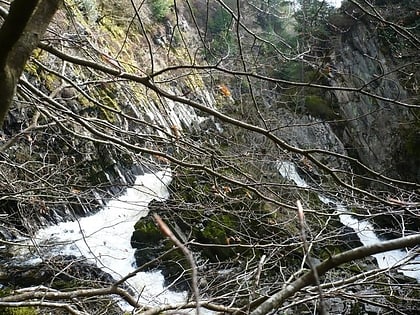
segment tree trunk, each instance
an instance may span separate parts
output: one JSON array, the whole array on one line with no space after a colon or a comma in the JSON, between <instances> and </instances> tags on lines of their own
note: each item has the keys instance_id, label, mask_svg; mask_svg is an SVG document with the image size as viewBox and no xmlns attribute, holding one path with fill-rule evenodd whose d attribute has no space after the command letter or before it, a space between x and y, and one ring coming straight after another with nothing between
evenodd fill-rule
<instances>
[{"instance_id":1,"label":"tree trunk","mask_svg":"<svg viewBox=\"0 0 420 315\"><path fill-rule=\"evenodd\" d=\"M2 125L9 108L12 103L18 81L23 71L24 67L32 52L36 48L59 6L62 0L14 0L10 7L9 14L0 29L0 41L1 45L0 50L0 126Z\"/></svg>"}]
</instances>

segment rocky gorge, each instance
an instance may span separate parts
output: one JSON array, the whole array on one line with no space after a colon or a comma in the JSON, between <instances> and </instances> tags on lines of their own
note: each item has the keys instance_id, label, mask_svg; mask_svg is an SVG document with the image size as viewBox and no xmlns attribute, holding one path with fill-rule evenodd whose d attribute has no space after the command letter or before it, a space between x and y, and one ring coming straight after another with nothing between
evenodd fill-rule
<instances>
[{"instance_id":1,"label":"rocky gorge","mask_svg":"<svg viewBox=\"0 0 420 315\"><path fill-rule=\"evenodd\" d=\"M296 218L295 200L300 199L305 206L307 231L313 260L322 261L335 254L361 245L356 233L342 225L333 205L323 203L318 196L320 192L346 205L349 214L376 225L378 237L385 239L419 232L419 151L420 139L418 83L418 1L377 2L381 14L350 2L322 16L320 7L311 24L304 27L298 12L280 21L255 17L252 5L241 7L246 16L240 20L233 4L206 6L205 1L173 2L157 1L162 7L149 3L135 6L132 1L67 1L58 12L43 42L28 64L17 90L16 100L4 123L1 144L0 253L0 281L5 289L54 283L53 288L65 290L72 286L98 286L117 280L96 267L74 264L75 257L58 257L56 261L44 260L25 269L16 264L16 244L23 238L33 238L39 229L62 222L73 221L96 213L132 186L138 176L172 168L173 179L168 186L169 199L149 202L149 215L134 224L131 245L135 250L136 265L148 270L162 270L166 284L177 290L192 291L190 267L187 259L158 228L151 214L159 214L194 254L200 278L198 286L203 297L239 307L258 297L278 291L290 278L311 266L301 248L301 226ZM329 275L325 290L328 311L333 314L374 314L395 308L408 315L418 310L418 283L395 272L381 273L377 284L368 276L378 268L368 256L360 262L342 266ZM284 306L284 313L310 314L318 306L312 289L300 292ZM278 172L280 161L292 161L309 187L301 187ZM340 296L329 290L328 283L356 277L365 273L368 284L357 282ZM223 32L223 27L242 36L242 44L233 49L233 39ZM399 294L397 299L391 298L387 287L379 283L392 281ZM275 41L276 36L287 36L304 36L285 43ZM352 294L359 291L379 298L365 299ZM398 9L402 13L396 18L391 12ZM266 39L268 27L275 31ZM73 266L67 273L56 272Z\"/></svg>"}]
</instances>

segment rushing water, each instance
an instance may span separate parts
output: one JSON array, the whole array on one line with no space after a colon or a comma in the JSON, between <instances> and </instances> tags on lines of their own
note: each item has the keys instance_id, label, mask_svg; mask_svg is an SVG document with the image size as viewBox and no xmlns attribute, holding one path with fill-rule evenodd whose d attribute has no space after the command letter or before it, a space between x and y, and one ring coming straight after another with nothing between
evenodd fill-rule
<instances>
[{"instance_id":1,"label":"rushing water","mask_svg":"<svg viewBox=\"0 0 420 315\"><path fill-rule=\"evenodd\" d=\"M128 188L124 195L115 200L111 200L102 210L91 216L82 218L77 221L65 222L40 230L37 234L35 239L39 245L51 245L55 254L83 256L111 275L117 280L126 275L135 269L134 249L129 245L136 221L148 213L147 206L152 199L162 200L168 197L167 185L171 180L170 171L138 176L133 187ZM163 286L164 277L159 272L141 272L128 280L128 284L136 291L141 293L139 301L151 305L161 304L167 302L183 302L186 298L185 294L168 291Z\"/></svg>"},{"instance_id":2,"label":"rushing water","mask_svg":"<svg viewBox=\"0 0 420 315\"><path fill-rule=\"evenodd\" d=\"M360 240L363 245L370 245L381 241L375 233L373 225L366 220L359 220L352 215L346 214L347 210L344 205L336 201L321 195L318 195L321 202L325 204L334 204L339 214L340 223L354 230L357 234ZM391 251L385 252L373 255L377 262L379 268L384 269L398 267L398 271L409 277L416 279L420 283L420 260L416 259L407 264L405 264L407 260L409 260L412 254L402 250L393 250ZM279 162L278 167L279 172L283 177L292 181L299 187L304 188L309 188L309 185L301 177L298 173L294 164L285 160L284 162ZM399 266L404 263L404 266L400 267Z\"/></svg>"},{"instance_id":3,"label":"rushing water","mask_svg":"<svg viewBox=\"0 0 420 315\"><path fill-rule=\"evenodd\" d=\"M130 241L134 226L138 219L148 214L148 203L154 199L163 200L168 197L167 186L171 180L170 170L151 174L147 174L137 177L134 186L127 189L125 193L119 198L111 201L99 212L91 216L82 218L77 221L65 222L40 230L36 235L35 240L42 250L43 246L49 245L49 254L72 255L86 258L111 275L117 280L131 272L135 269L134 250L131 246ZM163 276L158 272L140 272L134 277L129 279L128 283L137 293L141 292L139 301L151 305L167 303L183 302L186 298L186 293L176 293L163 288ZM319 194L319 199L326 204L334 204L339 214L340 221L345 225L355 230L362 244L367 245L380 242L374 231L373 226L366 220L361 221L346 213L346 208L340 203ZM378 254L374 256L380 268L391 268L407 259L407 252L400 250L395 250ZM310 187L299 175L294 164L290 162L281 162L278 166L279 173L285 178L291 180L298 186L304 188ZM407 266L399 267L399 271L420 281L420 266L411 265L411 271Z\"/></svg>"}]
</instances>

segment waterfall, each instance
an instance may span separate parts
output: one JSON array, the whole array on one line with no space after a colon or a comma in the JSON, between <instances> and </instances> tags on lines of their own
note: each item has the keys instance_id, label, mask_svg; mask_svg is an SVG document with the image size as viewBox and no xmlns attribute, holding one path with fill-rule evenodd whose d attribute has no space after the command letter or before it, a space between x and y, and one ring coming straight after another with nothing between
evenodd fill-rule
<instances>
[{"instance_id":1,"label":"waterfall","mask_svg":"<svg viewBox=\"0 0 420 315\"><path fill-rule=\"evenodd\" d=\"M366 246L377 243L381 241L376 234L373 225L366 220L359 220L355 217L346 213L347 211L346 207L341 203L334 200L318 194L319 200L325 204L332 204L336 207L339 217L341 223L355 231L361 243ZM413 254L402 250L394 250L386 252L373 255L380 269L397 268L398 271L409 277L416 279L420 283L420 259L416 259L400 267L400 265L407 262ZM311 188L298 173L295 165L291 162L283 161L278 163L278 170L282 177L292 181L299 187L304 188Z\"/></svg>"},{"instance_id":2,"label":"waterfall","mask_svg":"<svg viewBox=\"0 0 420 315\"><path fill-rule=\"evenodd\" d=\"M81 218L76 221L60 223L41 230L35 235L35 240L41 252L48 244L48 254L82 256L111 275L117 280L135 270L134 250L131 246L130 242L134 227L139 218L146 216L148 212L147 206L152 199L163 200L169 196L167 186L171 180L170 169L152 174L138 176L133 186L127 189L125 193L117 199L109 201L105 207L97 213L90 216ZM127 281L134 292L140 293L139 302L151 305L156 305L171 302L184 302L187 294L168 291L163 286L164 279L160 272L141 272Z\"/></svg>"}]
</instances>

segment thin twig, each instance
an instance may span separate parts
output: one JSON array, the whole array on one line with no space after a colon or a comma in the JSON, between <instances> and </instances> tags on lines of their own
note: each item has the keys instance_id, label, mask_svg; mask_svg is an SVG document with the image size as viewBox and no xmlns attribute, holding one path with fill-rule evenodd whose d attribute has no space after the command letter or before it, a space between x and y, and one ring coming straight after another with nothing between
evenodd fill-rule
<instances>
[{"instance_id":1,"label":"thin twig","mask_svg":"<svg viewBox=\"0 0 420 315\"><path fill-rule=\"evenodd\" d=\"M193 257L191 253L185 245L181 243L162 219L159 215L155 214L154 213L154 217L159 227L163 234L170 238L175 244L183 252L189 263L191 267L192 272L192 289L196 304L196 314L199 315L200 311L200 299L198 287L198 283L197 268Z\"/></svg>"},{"instance_id":2,"label":"thin twig","mask_svg":"<svg viewBox=\"0 0 420 315\"><path fill-rule=\"evenodd\" d=\"M308 245L306 237L305 226L305 222L304 211L300 200L297 200L297 204L298 216L301 229L301 236L303 245L304 253L305 258L306 256L306 261L310 269L312 270L315 282L319 292L320 304L319 302L320 310L320 315L327 315L324 298L323 292L321 287L318 273L316 268L313 263L313 262Z\"/></svg>"},{"instance_id":3,"label":"thin twig","mask_svg":"<svg viewBox=\"0 0 420 315\"><path fill-rule=\"evenodd\" d=\"M330 257L319 264L315 268L319 276L322 276L330 270L348 262L363 258L372 255L392 250L420 245L420 233L412 235L368 245L355 248ZM310 270L297 279L269 297L262 297L253 302L253 306L257 306L255 310L251 312L251 315L262 315L280 307L286 299L290 297L303 288L313 283L314 283L314 277L313 270Z\"/></svg>"}]
</instances>

